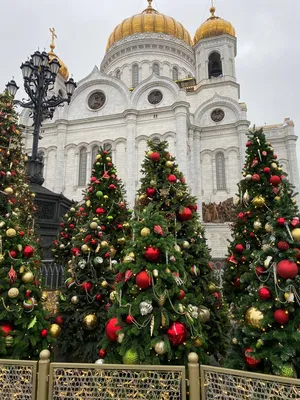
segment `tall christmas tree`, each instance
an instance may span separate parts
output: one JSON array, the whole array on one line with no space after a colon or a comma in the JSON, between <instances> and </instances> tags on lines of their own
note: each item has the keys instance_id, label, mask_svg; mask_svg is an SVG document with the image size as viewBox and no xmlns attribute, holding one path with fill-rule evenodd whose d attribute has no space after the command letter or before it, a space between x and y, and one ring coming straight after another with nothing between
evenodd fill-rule
<instances>
[{"instance_id":1,"label":"tall christmas tree","mask_svg":"<svg viewBox=\"0 0 300 400\"><path fill-rule=\"evenodd\" d=\"M47 348L53 340L50 335L55 336L56 326L50 326L41 302L40 271L41 262L37 249L37 240L35 236L33 213L35 209L33 203L34 195L30 193L25 174L25 157L22 151L21 132L17 123L18 117L13 105L13 100L6 92L0 96L0 174L1 178L0 183L0 291L1 295L0 304L0 358L27 359L38 358L40 351Z\"/></svg>"},{"instance_id":2,"label":"tall christmas tree","mask_svg":"<svg viewBox=\"0 0 300 400\"><path fill-rule=\"evenodd\" d=\"M184 304L195 304L205 310L205 316L202 320L201 338L198 342L199 348L198 353L202 362L207 362L207 355L213 355L216 359L225 354L227 342L228 321L227 316L228 311L222 300L220 289L217 287L208 246L207 246L203 227L201 226L197 209L196 198L191 196L183 174L179 171L175 159L167 151L167 142L154 143L149 141L149 150L142 165L142 173L141 186L138 192L137 210L141 211L146 205L151 203L154 209L162 212L169 224L169 230L175 240L176 249L181 252L189 284L186 288L186 294L183 300Z\"/></svg>"},{"instance_id":3,"label":"tall christmas tree","mask_svg":"<svg viewBox=\"0 0 300 400\"><path fill-rule=\"evenodd\" d=\"M227 366L242 369L255 370L285 376L296 376L300 370L300 331L300 300L298 292L299 283L300 235L299 213L294 196L293 189L278 163L271 147L266 141L263 133L259 131L251 134L249 138L247 156L244 172L245 178L240 184L240 196L245 205L245 193L248 193L246 210L238 210L241 214L235 226L233 242L230 247L230 258L226 273L226 293L233 291L232 279L235 273L234 282L239 278L240 286L233 302L234 317L236 321L232 346L227 362ZM234 268L231 261L235 259Z\"/></svg>"},{"instance_id":4,"label":"tall christmas tree","mask_svg":"<svg viewBox=\"0 0 300 400\"><path fill-rule=\"evenodd\" d=\"M190 286L191 276L186 273L182 257L179 250L176 246L174 235L169 232L169 223L161 212L154 211L153 207L149 204L133 223L134 231L134 238L126 248L126 253L122 263L118 264L117 285L111 294L114 300L114 304L110 309L109 314L110 318L106 326L106 338L101 341L99 354L109 363L140 364L186 364L188 352L199 351L204 359L205 347L203 343L203 329L202 324L209 319L209 312L207 308L197 306L197 298L193 298L186 292Z\"/></svg>"},{"instance_id":5,"label":"tall christmas tree","mask_svg":"<svg viewBox=\"0 0 300 400\"><path fill-rule=\"evenodd\" d=\"M107 319L107 311L110 305L110 293L115 280L114 265L121 259L123 247L130 235L130 227L128 222L131 215L124 198L124 188L116 173L109 151L101 148L93 165L92 176L84 197L85 203L79 207L77 214L80 219L74 236L70 233L72 244L72 257L69 261L69 276L66 281L66 290L61 296L58 316L63 324L63 333L60 340L62 353L69 360L85 362L93 362L99 357L97 353L97 344L104 333L105 323Z\"/></svg>"}]
</instances>

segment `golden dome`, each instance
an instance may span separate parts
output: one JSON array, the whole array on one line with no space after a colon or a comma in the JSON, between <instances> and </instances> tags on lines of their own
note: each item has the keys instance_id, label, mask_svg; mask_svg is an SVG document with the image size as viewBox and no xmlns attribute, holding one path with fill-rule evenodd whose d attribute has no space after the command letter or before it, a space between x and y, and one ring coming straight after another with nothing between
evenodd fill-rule
<instances>
[{"instance_id":1,"label":"golden dome","mask_svg":"<svg viewBox=\"0 0 300 400\"><path fill-rule=\"evenodd\" d=\"M145 33L149 32L160 33L164 33L175 37L178 39L182 40L190 46L193 44L190 36L187 30L178 22L172 18L159 13L159 12L152 8L152 0L148 0L148 7L142 12L126 19L115 28L108 40L106 51L115 43L128 36L138 33Z\"/></svg>"},{"instance_id":2,"label":"golden dome","mask_svg":"<svg viewBox=\"0 0 300 400\"><path fill-rule=\"evenodd\" d=\"M194 39L194 45L200 40L205 38L217 36L227 34L231 36L235 36L235 30L231 23L225 20L214 15L215 11L215 6L210 8L211 15L198 29L195 34Z\"/></svg>"}]
</instances>

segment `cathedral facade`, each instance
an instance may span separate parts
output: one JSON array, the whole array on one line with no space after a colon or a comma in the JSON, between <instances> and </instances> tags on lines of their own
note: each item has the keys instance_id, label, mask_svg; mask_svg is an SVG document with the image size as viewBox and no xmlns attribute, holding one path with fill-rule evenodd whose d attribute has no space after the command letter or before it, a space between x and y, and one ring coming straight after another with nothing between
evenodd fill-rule
<instances>
[{"instance_id":1,"label":"cathedral facade","mask_svg":"<svg viewBox=\"0 0 300 400\"><path fill-rule=\"evenodd\" d=\"M200 213L202 203L219 203L235 196L242 169L249 126L246 103L240 102L240 87L237 81L234 59L237 55L237 41L234 28L230 23L215 15L215 7L210 7L211 16L197 30L193 39L185 28L171 17L161 14L152 7L152 0L148 0L148 7L141 13L126 19L117 26L109 37L105 56L99 68L95 66L90 74L79 81L70 105L56 110L53 120L44 122L39 148L44 158L44 186L57 193L62 193L69 199L82 200L82 192L90 178L92 165L100 145L106 143L111 146L113 161L116 165L119 176L125 184L129 204L134 205L136 191L139 185L140 171L147 147L147 140L168 140L171 155L175 156L181 170L185 175L192 194L198 198ZM290 180L299 191L299 177L297 165L296 139L293 122L287 118L280 125L266 126L264 130L276 151L283 168L289 175ZM224 258L230 233L228 224L218 223L207 223L205 229L214 259ZM67 66L60 60L62 66L54 90L59 95L64 96L64 82L68 77ZM21 117L21 123L26 126L26 148L30 150L32 139L29 116L26 110ZM51 55L56 57L52 43Z\"/></svg>"}]
</instances>

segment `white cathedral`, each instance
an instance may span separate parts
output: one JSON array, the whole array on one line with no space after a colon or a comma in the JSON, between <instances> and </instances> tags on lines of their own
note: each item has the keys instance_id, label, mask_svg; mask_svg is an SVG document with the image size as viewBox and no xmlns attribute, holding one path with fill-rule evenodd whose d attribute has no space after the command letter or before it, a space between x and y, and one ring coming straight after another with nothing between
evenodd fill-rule
<instances>
[{"instance_id":1,"label":"white cathedral","mask_svg":"<svg viewBox=\"0 0 300 400\"><path fill-rule=\"evenodd\" d=\"M141 13L127 18L114 29L108 40L106 52L99 68L95 66L89 75L79 81L70 105L57 109L53 119L43 123L43 137L39 143L39 151L44 157L44 186L57 193L62 193L69 199L82 200L82 192L90 178L92 166L100 144L111 144L113 161L116 165L119 176L125 184L128 202L133 205L139 184L141 164L144 158L148 140L168 140L171 155L175 156L181 170L185 175L192 194L198 198L201 215L201 203L218 203L235 196L244 160L246 137L250 123L247 119L247 105L240 101L240 87L236 79L235 60L237 53L237 40L234 28L231 23L215 15L215 7L210 8L211 15L197 30L193 39L181 23L156 11L152 6L152 0L148 0L148 7ZM277 153L279 160L291 181L299 192L299 176L297 164L296 144L297 138L292 120L286 118L280 125L264 126L264 131ZM215 260L224 259L230 235L229 225L221 223L206 223L205 227L207 240ZM59 59L61 66L54 90L63 97L65 89L64 83L69 74L66 65ZM29 113L25 110L21 117L21 123L26 126L26 148L30 154L32 140ZM49 56L58 58L54 51L53 40Z\"/></svg>"}]
</instances>

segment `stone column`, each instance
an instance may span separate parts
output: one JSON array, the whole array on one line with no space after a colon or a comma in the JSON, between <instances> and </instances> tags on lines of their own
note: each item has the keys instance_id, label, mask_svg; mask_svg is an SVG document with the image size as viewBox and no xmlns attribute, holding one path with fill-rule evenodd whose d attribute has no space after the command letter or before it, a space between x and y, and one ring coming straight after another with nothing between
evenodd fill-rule
<instances>
[{"instance_id":1,"label":"stone column","mask_svg":"<svg viewBox=\"0 0 300 400\"><path fill-rule=\"evenodd\" d=\"M90 182L91 173L92 167L91 155L91 151L90 147L87 151L87 166L86 171L87 175L86 178L86 182Z\"/></svg>"},{"instance_id":2,"label":"stone column","mask_svg":"<svg viewBox=\"0 0 300 400\"><path fill-rule=\"evenodd\" d=\"M57 193L62 193L64 189L65 183L65 150L67 131L67 121L63 120L59 120L57 123L57 131L56 148L57 146L56 155L55 182L53 191Z\"/></svg>"},{"instance_id":3,"label":"stone column","mask_svg":"<svg viewBox=\"0 0 300 400\"><path fill-rule=\"evenodd\" d=\"M132 110L127 114L126 121L127 140L126 155L126 163L123 167L127 169L126 179L127 199L130 207L133 207L135 202L136 183L137 175L137 156L135 144L136 140L137 118L138 112Z\"/></svg>"},{"instance_id":4,"label":"stone column","mask_svg":"<svg viewBox=\"0 0 300 400\"><path fill-rule=\"evenodd\" d=\"M249 126L245 124L241 124L237 126L237 131L239 147L239 167L238 165L240 172L241 172L243 168L245 160L245 155L246 147L247 135Z\"/></svg>"},{"instance_id":5,"label":"stone column","mask_svg":"<svg viewBox=\"0 0 300 400\"><path fill-rule=\"evenodd\" d=\"M176 158L179 166L179 170L182 172L184 176L187 176L187 172L188 170L187 166L188 164L187 160L188 154L188 129L187 124L188 112L189 104L184 101L177 103L174 109L175 113L176 133Z\"/></svg>"},{"instance_id":6,"label":"stone column","mask_svg":"<svg viewBox=\"0 0 300 400\"><path fill-rule=\"evenodd\" d=\"M290 182L295 186L295 191L299 193L300 190L299 173L297 161L296 144L297 137L295 136L288 136L285 142L286 142L287 153L289 162L289 174L290 172L289 178ZM298 194L297 199L298 205L300 200L300 199Z\"/></svg>"},{"instance_id":7,"label":"stone column","mask_svg":"<svg viewBox=\"0 0 300 400\"><path fill-rule=\"evenodd\" d=\"M200 156L201 150L201 135L200 131L195 131L194 134L194 151L195 171L194 175L195 187L195 195L197 198L198 211L201 221L202 219L202 203L201 182L201 160Z\"/></svg>"},{"instance_id":8,"label":"stone column","mask_svg":"<svg viewBox=\"0 0 300 400\"><path fill-rule=\"evenodd\" d=\"M193 180L195 167L194 154L194 146L193 133L193 129L189 129L188 132L188 165L187 178L187 182L190 188L193 195L195 194L195 185L196 183L194 178Z\"/></svg>"}]
</instances>

